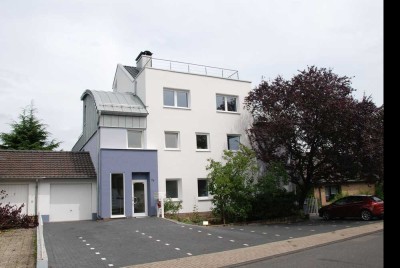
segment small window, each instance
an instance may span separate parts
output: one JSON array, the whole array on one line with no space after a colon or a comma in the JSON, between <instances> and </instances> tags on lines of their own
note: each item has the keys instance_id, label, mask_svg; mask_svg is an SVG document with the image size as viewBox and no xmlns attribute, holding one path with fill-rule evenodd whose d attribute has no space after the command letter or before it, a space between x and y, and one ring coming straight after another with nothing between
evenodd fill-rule
<instances>
[{"instance_id":1,"label":"small window","mask_svg":"<svg viewBox=\"0 0 400 268\"><path fill-rule=\"evenodd\" d=\"M189 108L189 91L183 90L168 89L164 89L163 95L164 102L164 106L167 107L185 108Z\"/></svg>"},{"instance_id":2,"label":"small window","mask_svg":"<svg viewBox=\"0 0 400 268\"><path fill-rule=\"evenodd\" d=\"M208 197L208 183L207 179L198 179L198 197Z\"/></svg>"},{"instance_id":3,"label":"small window","mask_svg":"<svg viewBox=\"0 0 400 268\"><path fill-rule=\"evenodd\" d=\"M179 132L165 132L165 148L168 149L179 149Z\"/></svg>"},{"instance_id":4,"label":"small window","mask_svg":"<svg viewBox=\"0 0 400 268\"><path fill-rule=\"evenodd\" d=\"M169 198L175 199L180 198L180 179L167 179L166 182L166 197Z\"/></svg>"},{"instance_id":5,"label":"small window","mask_svg":"<svg viewBox=\"0 0 400 268\"><path fill-rule=\"evenodd\" d=\"M128 148L143 148L142 140L143 132L139 130L129 130L127 131L128 135Z\"/></svg>"},{"instance_id":6,"label":"small window","mask_svg":"<svg viewBox=\"0 0 400 268\"><path fill-rule=\"evenodd\" d=\"M236 96L220 95L216 95L216 109L220 111L236 112L238 111L237 107L237 103L238 97Z\"/></svg>"},{"instance_id":7,"label":"small window","mask_svg":"<svg viewBox=\"0 0 400 268\"><path fill-rule=\"evenodd\" d=\"M326 202L329 202L333 200L338 193L340 193L340 186L336 185L332 185L334 186L325 186L325 190Z\"/></svg>"},{"instance_id":8,"label":"small window","mask_svg":"<svg viewBox=\"0 0 400 268\"><path fill-rule=\"evenodd\" d=\"M240 140L240 135L227 135L228 149L229 150L235 151L239 150Z\"/></svg>"},{"instance_id":9,"label":"small window","mask_svg":"<svg viewBox=\"0 0 400 268\"><path fill-rule=\"evenodd\" d=\"M208 151L209 149L209 134L202 133L198 133L197 135L196 133L196 146L197 150L203 150Z\"/></svg>"}]
</instances>

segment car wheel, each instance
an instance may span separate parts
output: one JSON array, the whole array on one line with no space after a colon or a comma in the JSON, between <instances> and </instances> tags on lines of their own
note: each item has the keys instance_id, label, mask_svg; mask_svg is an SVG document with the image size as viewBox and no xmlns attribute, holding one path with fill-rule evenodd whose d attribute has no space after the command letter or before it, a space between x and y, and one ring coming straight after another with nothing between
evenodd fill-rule
<instances>
[{"instance_id":1,"label":"car wheel","mask_svg":"<svg viewBox=\"0 0 400 268\"><path fill-rule=\"evenodd\" d=\"M361 217L364 221L368 221L371 220L372 216L371 212L368 210L363 210L361 213Z\"/></svg>"},{"instance_id":2,"label":"car wheel","mask_svg":"<svg viewBox=\"0 0 400 268\"><path fill-rule=\"evenodd\" d=\"M322 216L324 220L330 220L331 217L330 216L328 212L327 211L323 212L323 215Z\"/></svg>"}]
</instances>

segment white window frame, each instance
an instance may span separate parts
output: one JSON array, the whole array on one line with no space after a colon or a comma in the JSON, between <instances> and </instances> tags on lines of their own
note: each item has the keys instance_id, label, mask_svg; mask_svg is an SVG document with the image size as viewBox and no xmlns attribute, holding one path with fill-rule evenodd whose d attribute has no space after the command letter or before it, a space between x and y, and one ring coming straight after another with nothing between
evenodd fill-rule
<instances>
[{"instance_id":1,"label":"white window frame","mask_svg":"<svg viewBox=\"0 0 400 268\"><path fill-rule=\"evenodd\" d=\"M207 152L211 151L210 144L210 135L209 133L201 132L196 132L195 135L196 141L195 139L196 147L196 151L203 152ZM207 136L207 149L201 149L197 148L197 136L199 135L203 135Z\"/></svg>"},{"instance_id":2,"label":"white window frame","mask_svg":"<svg viewBox=\"0 0 400 268\"><path fill-rule=\"evenodd\" d=\"M181 89L167 88L163 88L163 107L166 108L184 109L190 109L191 100L190 96L190 92L189 90ZM167 91L172 91L174 94L174 104L173 106L167 105L165 105L164 100L164 92ZM178 106L178 99L177 94L179 92L183 92L187 94L187 102L188 106L186 107L182 106Z\"/></svg>"},{"instance_id":3,"label":"white window frame","mask_svg":"<svg viewBox=\"0 0 400 268\"><path fill-rule=\"evenodd\" d=\"M140 129L127 129L127 148L130 149L143 149L144 147L144 131ZM141 146L139 147L129 147L129 132L140 132L141 134Z\"/></svg>"},{"instance_id":4,"label":"white window frame","mask_svg":"<svg viewBox=\"0 0 400 268\"><path fill-rule=\"evenodd\" d=\"M166 188L167 181L177 181L177 189L178 197L176 198L171 198L172 201L181 201L182 199L182 179L180 178L166 178L165 181L165 195L167 198L167 186Z\"/></svg>"},{"instance_id":5,"label":"white window frame","mask_svg":"<svg viewBox=\"0 0 400 268\"><path fill-rule=\"evenodd\" d=\"M227 136L226 142L227 140L227 149L230 151L238 151L240 148L240 144L241 144L240 140L241 136L240 134L227 134L226 138ZM229 144L228 137L231 136L239 137L239 143L238 147L239 146L238 150L231 149L229 148Z\"/></svg>"},{"instance_id":6,"label":"white window frame","mask_svg":"<svg viewBox=\"0 0 400 268\"><path fill-rule=\"evenodd\" d=\"M164 134L164 146L165 150L178 151L180 150L180 132L178 131L165 131ZM171 148L167 147L166 140L166 134L177 134L177 148Z\"/></svg>"},{"instance_id":7,"label":"white window frame","mask_svg":"<svg viewBox=\"0 0 400 268\"><path fill-rule=\"evenodd\" d=\"M206 178L198 178L197 181L197 196L198 200L210 200L212 199L209 192L209 180ZM207 196L199 196L198 192L199 188L198 187L198 182L201 180L205 180L207 183Z\"/></svg>"},{"instance_id":8,"label":"white window frame","mask_svg":"<svg viewBox=\"0 0 400 268\"><path fill-rule=\"evenodd\" d=\"M122 172L113 172L111 173L110 174L110 218L125 218L126 216L125 211L126 213L126 207L125 200L126 196L125 189L125 174ZM113 215L112 212L112 175L115 174L122 174L123 182L123 189L124 197L123 202L124 208L123 215Z\"/></svg>"},{"instance_id":9,"label":"white window frame","mask_svg":"<svg viewBox=\"0 0 400 268\"><path fill-rule=\"evenodd\" d=\"M220 96L224 98L224 102L225 110L218 110L216 106L216 110L217 112L228 113L238 114L239 112L239 96L235 95L220 94L216 94L216 99L219 95ZM236 111L228 111L228 108L227 97L232 97L236 99Z\"/></svg>"}]
</instances>

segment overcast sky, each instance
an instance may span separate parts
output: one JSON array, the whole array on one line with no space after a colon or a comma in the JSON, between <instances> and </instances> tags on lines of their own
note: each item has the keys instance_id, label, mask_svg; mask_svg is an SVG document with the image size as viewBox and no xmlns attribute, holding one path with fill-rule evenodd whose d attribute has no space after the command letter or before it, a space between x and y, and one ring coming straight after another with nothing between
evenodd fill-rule
<instances>
[{"instance_id":1,"label":"overcast sky","mask_svg":"<svg viewBox=\"0 0 400 268\"><path fill-rule=\"evenodd\" d=\"M360 99L363 94L371 96L377 105L383 105L383 0L259 0L255 1L215 0L180 1L92 0L42 1L0 0L0 132L9 132L9 125L32 100L38 111L37 116L47 125L52 137L63 142L60 149L70 150L82 132L82 102L79 98L85 89L110 91L117 64L134 65L136 56L143 50L150 50L154 57L238 70L241 79L252 81L253 88L260 83L263 76L265 80L281 75L287 79L311 65L333 69L336 74L354 77L352 86L357 90L355 96Z\"/></svg>"}]
</instances>

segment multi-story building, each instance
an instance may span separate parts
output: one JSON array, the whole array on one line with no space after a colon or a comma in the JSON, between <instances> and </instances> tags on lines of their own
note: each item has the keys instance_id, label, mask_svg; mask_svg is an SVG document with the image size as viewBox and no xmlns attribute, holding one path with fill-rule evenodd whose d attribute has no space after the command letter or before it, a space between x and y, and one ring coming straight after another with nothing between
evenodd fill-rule
<instances>
[{"instance_id":1,"label":"multi-story building","mask_svg":"<svg viewBox=\"0 0 400 268\"><path fill-rule=\"evenodd\" d=\"M72 150L79 151L89 151L96 169L98 178L98 215L103 218L146 216L156 214L156 200L160 192L173 200L182 200L182 212L192 212L195 204L199 211L211 211L211 197L208 192L207 173L207 159L221 160L224 149L237 150L240 143L248 144L246 129L250 122L250 115L243 107L244 98L250 90L252 84L248 81L239 80L238 71L153 58L151 52L143 51L136 59L136 67L118 64L111 92L104 91L86 90L81 97L83 104L83 133Z\"/></svg>"}]
</instances>

